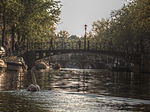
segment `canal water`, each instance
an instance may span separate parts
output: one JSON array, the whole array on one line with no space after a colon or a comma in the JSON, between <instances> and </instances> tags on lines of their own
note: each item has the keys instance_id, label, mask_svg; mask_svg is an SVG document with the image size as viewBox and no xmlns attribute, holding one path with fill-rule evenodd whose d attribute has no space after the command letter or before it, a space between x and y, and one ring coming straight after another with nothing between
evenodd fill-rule
<instances>
[{"instance_id":1,"label":"canal water","mask_svg":"<svg viewBox=\"0 0 150 112\"><path fill-rule=\"evenodd\" d=\"M30 72L23 73L11 72L4 73L0 73L0 112L127 112L125 111L132 112L150 112L150 74L137 74L126 72L111 72L106 70L78 69L70 69L65 68L58 71L50 70L36 71L36 75L37 81L41 88L41 91L37 92L30 92L25 90L31 82L31 76Z\"/></svg>"}]
</instances>

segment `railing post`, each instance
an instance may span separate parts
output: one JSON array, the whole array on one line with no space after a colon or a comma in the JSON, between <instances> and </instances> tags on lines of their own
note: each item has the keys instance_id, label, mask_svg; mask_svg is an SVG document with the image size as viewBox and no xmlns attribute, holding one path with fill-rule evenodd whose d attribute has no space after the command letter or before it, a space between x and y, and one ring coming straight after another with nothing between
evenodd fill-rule
<instances>
[{"instance_id":1,"label":"railing post","mask_svg":"<svg viewBox=\"0 0 150 112\"><path fill-rule=\"evenodd\" d=\"M64 42L62 41L61 43L62 47L60 48L64 49Z\"/></svg>"},{"instance_id":2,"label":"railing post","mask_svg":"<svg viewBox=\"0 0 150 112\"><path fill-rule=\"evenodd\" d=\"M95 48L97 51L97 43L96 41Z\"/></svg>"},{"instance_id":3,"label":"railing post","mask_svg":"<svg viewBox=\"0 0 150 112\"><path fill-rule=\"evenodd\" d=\"M53 50L56 50L56 41L54 41L53 48Z\"/></svg>"},{"instance_id":4,"label":"railing post","mask_svg":"<svg viewBox=\"0 0 150 112\"><path fill-rule=\"evenodd\" d=\"M44 49L44 42L41 43L41 48L39 49ZM37 43L37 45L38 45L38 44ZM40 45L40 44L39 43L39 45Z\"/></svg>"},{"instance_id":5,"label":"railing post","mask_svg":"<svg viewBox=\"0 0 150 112\"><path fill-rule=\"evenodd\" d=\"M73 41L72 44L72 50L74 48L73 45Z\"/></svg>"},{"instance_id":6,"label":"railing post","mask_svg":"<svg viewBox=\"0 0 150 112\"><path fill-rule=\"evenodd\" d=\"M26 44L27 51L29 51L29 43Z\"/></svg>"},{"instance_id":7,"label":"railing post","mask_svg":"<svg viewBox=\"0 0 150 112\"><path fill-rule=\"evenodd\" d=\"M85 34L84 43L84 50L86 50L86 36Z\"/></svg>"},{"instance_id":8,"label":"railing post","mask_svg":"<svg viewBox=\"0 0 150 112\"><path fill-rule=\"evenodd\" d=\"M65 50L65 44L66 44L63 40L63 50Z\"/></svg>"},{"instance_id":9,"label":"railing post","mask_svg":"<svg viewBox=\"0 0 150 112\"><path fill-rule=\"evenodd\" d=\"M81 41L80 40L78 41L79 51L81 48Z\"/></svg>"},{"instance_id":10,"label":"railing post","mask_svg":"<svg viewBox=\"0 0 150 112\"><path fill-rule=\"evenodd\" d=\"M88 39L88 50L90 49L89 46L90 48L90 43Z\"/></svg>"},{"instance_id":11,"label":"railing post","mask_svg":"<svg viewBox=\"0 0 150 112\"><path fill-rule=\"evenodd\" d=\"M53 50L53 38L51 38L49 44L49 50Z\"/></svg>"}]
</instances>

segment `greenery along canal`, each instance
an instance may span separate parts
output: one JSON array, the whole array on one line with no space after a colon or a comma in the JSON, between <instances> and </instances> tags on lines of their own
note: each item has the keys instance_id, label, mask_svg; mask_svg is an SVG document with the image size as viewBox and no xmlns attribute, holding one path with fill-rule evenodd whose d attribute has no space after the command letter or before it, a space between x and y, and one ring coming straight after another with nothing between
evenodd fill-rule
<instances>
[{"instance_id":1,"label":"greenery along canal","mask_svg":"<svg viewBox=\"0 0 150 112\"><path fill-rule=\"evenodd\" d=\"M78 112L109 112L107 111L118 112L116 111L122 112L127 111L132 112L136 111L137 112L146 112L150 111L150 76L146 74L137 74L129 73L121 72L123 73L112 72L104 70L76 69L63 69L59 71L48 70L36 72L37 81L41 88L41 92L30 92L26 91L27 86L31 83L31 77L30 73L23 73L9 72L0 74L0 112L59 112Z\"/></svg>"}]
</instances>

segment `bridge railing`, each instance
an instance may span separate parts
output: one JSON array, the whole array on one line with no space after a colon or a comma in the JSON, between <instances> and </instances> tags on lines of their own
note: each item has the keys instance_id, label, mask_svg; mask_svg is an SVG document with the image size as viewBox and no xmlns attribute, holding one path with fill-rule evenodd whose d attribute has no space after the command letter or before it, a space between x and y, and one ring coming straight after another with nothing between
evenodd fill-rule
<instances>
[{"instance_id":1,"label":"bridge railing","mask_svg":"<svg viewBox=\"0 0 150 112\"><path fill-rule=\"evenodd\" d=\"M66 41L60 40L56 40L58 41L48 42L42 42L38 43L40 42L28 43L27 45L27 49L28 51L33 50L70 50L74 49L79 50L101 50L102 48L100 44L100 43L93 41L95 42L91 42L88 40L87 39L86 46L83 44L85 44L83 40L75 40L77 41L73 40L75 41L67 40Z\"/></svg>"},{"instance_id":2,"label":"bridge railing","mask_svg":"<svg viewBox=\"0 0 150 112\"><path fill-rule=\"evenodd\" d=\"M92 41L88 40L86 41L86 45L83 44L85 44L84 40L73 40L75 41L69 40L55 40L51 42L36 42L28 43L27 45L27 49L28 51L35 50L74 50L72 49L76 50L74 49L79 50L108 50L108 48L104 46L100 45L102 44L96 41Z\"/></svg>"},{"instance_id":3,"label":"bridge railing","mask_svg":"<svg viewBox=\"0 0 150 112\"><path fill-rule=\"evenodd\" d=\"M33 42L35 43L32 42L27 44L27 49L28 51L35 50L45 50L49 49L50 45L49 46L49 42Z\"/></svg>"},{"instance_id":4,"label":"bridge railing","mask_svg":"<svg viewBox=\"0 0 150 112\"><path fill-rule=\"evenodd\" d=\"M120 47L106 46L102 46L101 43L100 43L95 40L89 41L91 40L86 40L86 46L84 40L78 40L80 39L74 40L68 40L70 39L66 40L61 39L59 40L53 40L49 42L36 42L28 43L27 45L27 49L28 51L35 50L88 50L103 51L108 51L123 52L127 54L127 53L131 54L132 53L137 54L135 53L138 52L133 49L129 49Z\"/></svg>"}]
</instances>

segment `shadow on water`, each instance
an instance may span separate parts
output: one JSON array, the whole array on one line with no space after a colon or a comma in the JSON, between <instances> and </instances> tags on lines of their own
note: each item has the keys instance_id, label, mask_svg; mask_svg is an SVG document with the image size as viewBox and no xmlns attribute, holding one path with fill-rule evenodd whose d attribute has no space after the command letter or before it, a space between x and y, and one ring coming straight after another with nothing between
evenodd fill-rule
<instances>
[{"instance_id":1,"label":"shadow on water","mask_svg":"<svg viewBox=\"0 0 150 112\"><path fill-rule=\"evenodd\" d=\"M58 111L69 112L78 112L76 111L85 112L92 112L125 111L150 111L150 76L147 74L137 74L122 72L111 72L106 70L102 70L68 69L63 69L59 71L48 70L36 72L37 81L40 86L42 90L39 92L28 92L24 89L31 83L31 76L30 72L24 73L9 72L0 74L0 111L4 111L8 112L13 111L24 112L28 111L29 112L54 112Z\"/></svg>"}]
</instances>

